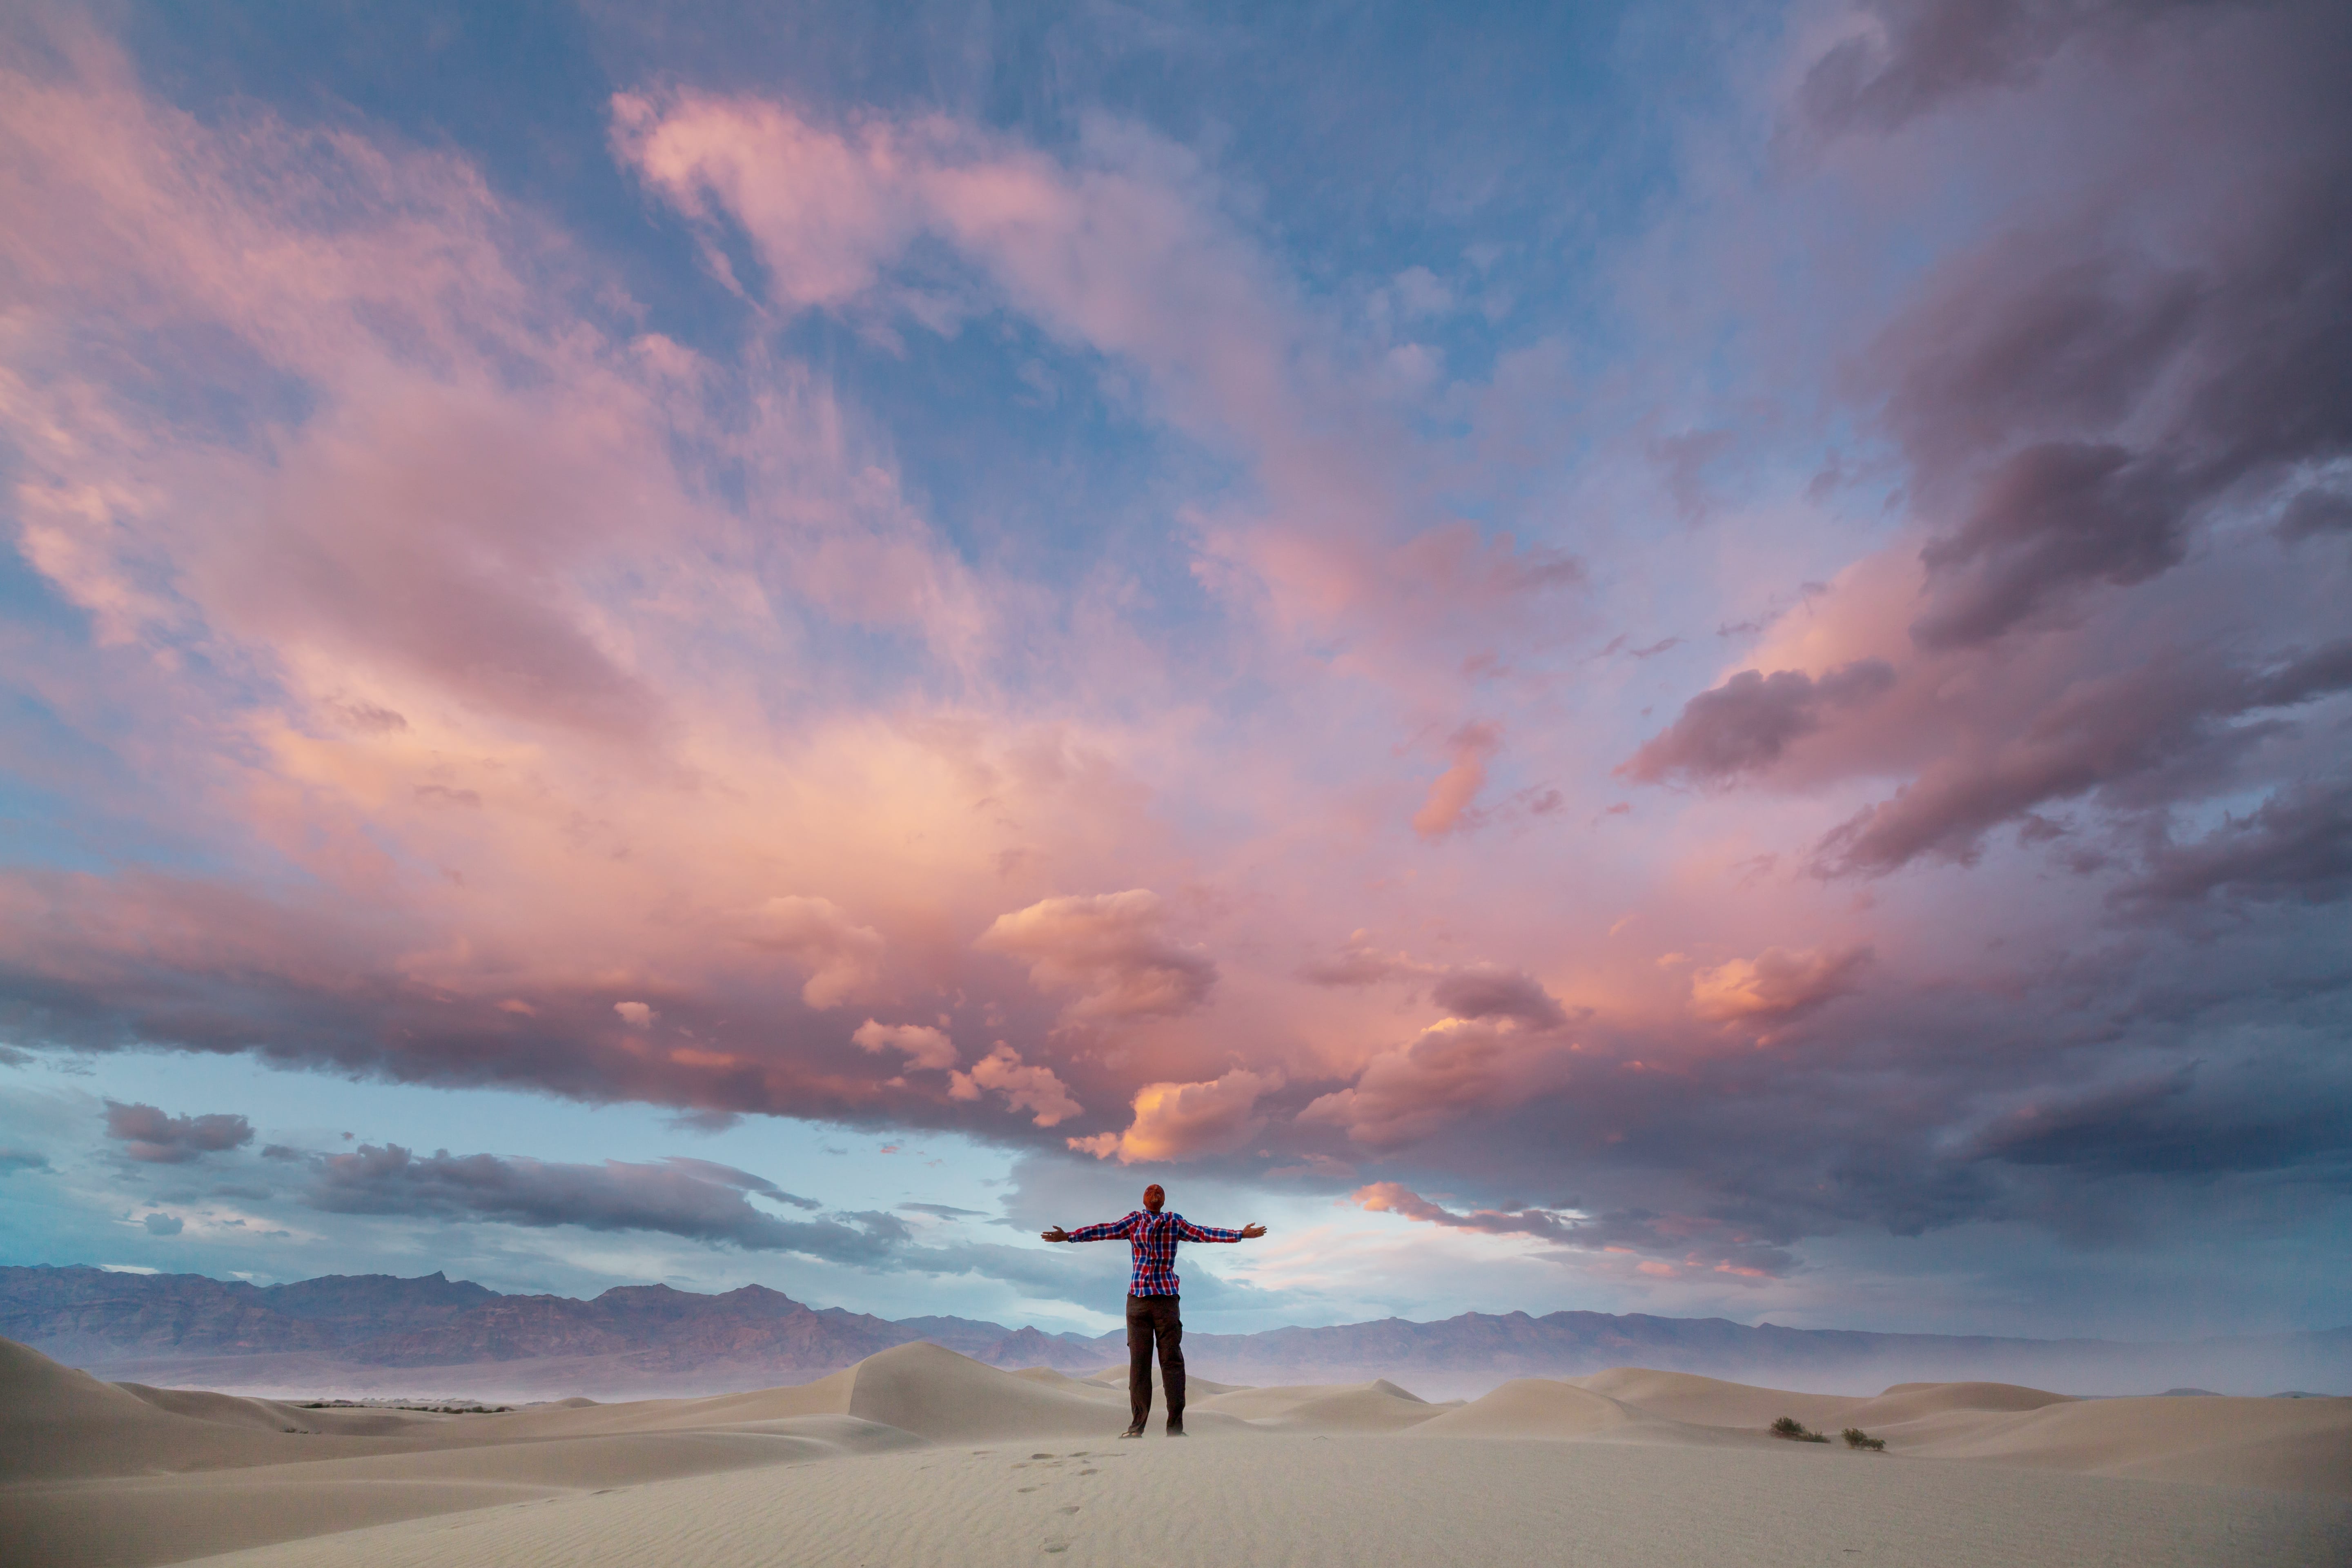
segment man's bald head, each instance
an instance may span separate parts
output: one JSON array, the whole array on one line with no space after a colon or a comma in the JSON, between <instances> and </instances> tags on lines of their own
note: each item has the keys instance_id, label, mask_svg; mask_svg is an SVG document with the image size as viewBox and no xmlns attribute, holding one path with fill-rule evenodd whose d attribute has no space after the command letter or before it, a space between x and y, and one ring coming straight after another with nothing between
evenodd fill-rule
<instances>
[{"instance_id":1,"label":"man's bald head","mask_svg":"<svg viewBox=\"0 0 2352 1568\"><path fill-rule=\"evenodd\" d=\"M1142 1196L1143 1205L1148 1211L1157 1213L1161 1209L1165 1202L1165 1194L1163 1188L1157 1183L1147 1185Z\"/></svg>"}]
</instances>

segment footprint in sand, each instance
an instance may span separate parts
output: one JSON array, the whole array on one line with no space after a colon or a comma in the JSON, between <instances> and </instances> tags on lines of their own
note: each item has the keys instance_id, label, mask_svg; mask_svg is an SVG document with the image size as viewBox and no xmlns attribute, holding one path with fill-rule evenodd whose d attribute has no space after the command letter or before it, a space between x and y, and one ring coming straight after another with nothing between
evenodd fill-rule
<instances>
[{"instance_id":1,"label":"footprint in sand","mask_svg":"<svg viewBox=\"0 0 2352 1568\"><path fill-rule=\"evenodd\" d=\"M1044 1552L1047 1553L1058 1553L1065 1552L1068 1550L1071 1543L1066 1541L1048 1541L1043 1547Z\"/></svg>"}]
</instances>

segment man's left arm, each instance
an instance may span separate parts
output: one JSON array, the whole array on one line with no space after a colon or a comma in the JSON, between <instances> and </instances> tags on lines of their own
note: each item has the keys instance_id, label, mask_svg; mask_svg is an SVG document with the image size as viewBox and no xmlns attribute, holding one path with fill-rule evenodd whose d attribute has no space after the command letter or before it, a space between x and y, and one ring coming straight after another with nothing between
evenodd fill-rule
<instances>
[{"instance_id":1,"label":"man's left arm","mask_svg":"<svg viewBox=\"0 0 2352 1568\"><path fill-rule=\"evenodd\" d=\"M1238 1230L1199 1226L1178 1216L1175 1226L1181 1239L1197 1243L1233 1243L1257 1238L1266 1234L1266 1227L1254 1221Z\"/></svg>"}]
</instances>

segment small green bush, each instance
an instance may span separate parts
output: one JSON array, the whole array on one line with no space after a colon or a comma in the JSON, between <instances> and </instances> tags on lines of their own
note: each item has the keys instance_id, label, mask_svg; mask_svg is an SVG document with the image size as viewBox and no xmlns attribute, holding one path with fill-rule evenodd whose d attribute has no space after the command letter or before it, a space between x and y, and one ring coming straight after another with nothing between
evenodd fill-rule
<instances>
[{"instance_id":1,"label":"small green bush","mask_svg":"<svg viewBox=\"0 0 2352 1568\"><path fill-rule=\"evenodd\" d=\"M1872 1437L1860 1428L1849 1426L1841 1433L1849 1448L1876 1452L1885 1450L1885 1439Z\"/></svg>"},{"instance_id":2,"label":"small green bush","mask_svg":"<svg viewBox=\"0 0 2352 1568\"><path fill-rule=\"evenodd\" d=\"M1826 1443L1831 1440L1826 1436L1812 1431L1792 1417L1783 1416L1773 1421L1770 1429L1772 1435L1788 1440L1816 1443Z\"/></svg>"}]
</instances>

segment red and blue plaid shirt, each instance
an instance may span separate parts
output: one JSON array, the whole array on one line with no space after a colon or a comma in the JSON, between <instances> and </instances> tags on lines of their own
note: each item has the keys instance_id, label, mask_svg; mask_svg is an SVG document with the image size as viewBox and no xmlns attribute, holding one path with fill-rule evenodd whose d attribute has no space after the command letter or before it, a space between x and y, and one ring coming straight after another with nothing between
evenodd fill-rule
<instances>
[{"instance_id":1,"label":"red and blue plaid shirt","mask_svg":"<svg viewBox=\"0 0 2352 1568\"><path fill-rule=\"evenodd\" d=\"M1125 1238L1130 1241L1132 1256L1130 1295L1177 1295L1180 1282L1173 1269L1178 1242L1235 1243L1243 1239L1240 1230L1201 1226L1185 1220L1181 1215L1164 1212L1156 1215L1139 1209L1117 1221L1087 1226L1066 1233L1070 1243Z\"/></svg>"}]
</instances>

